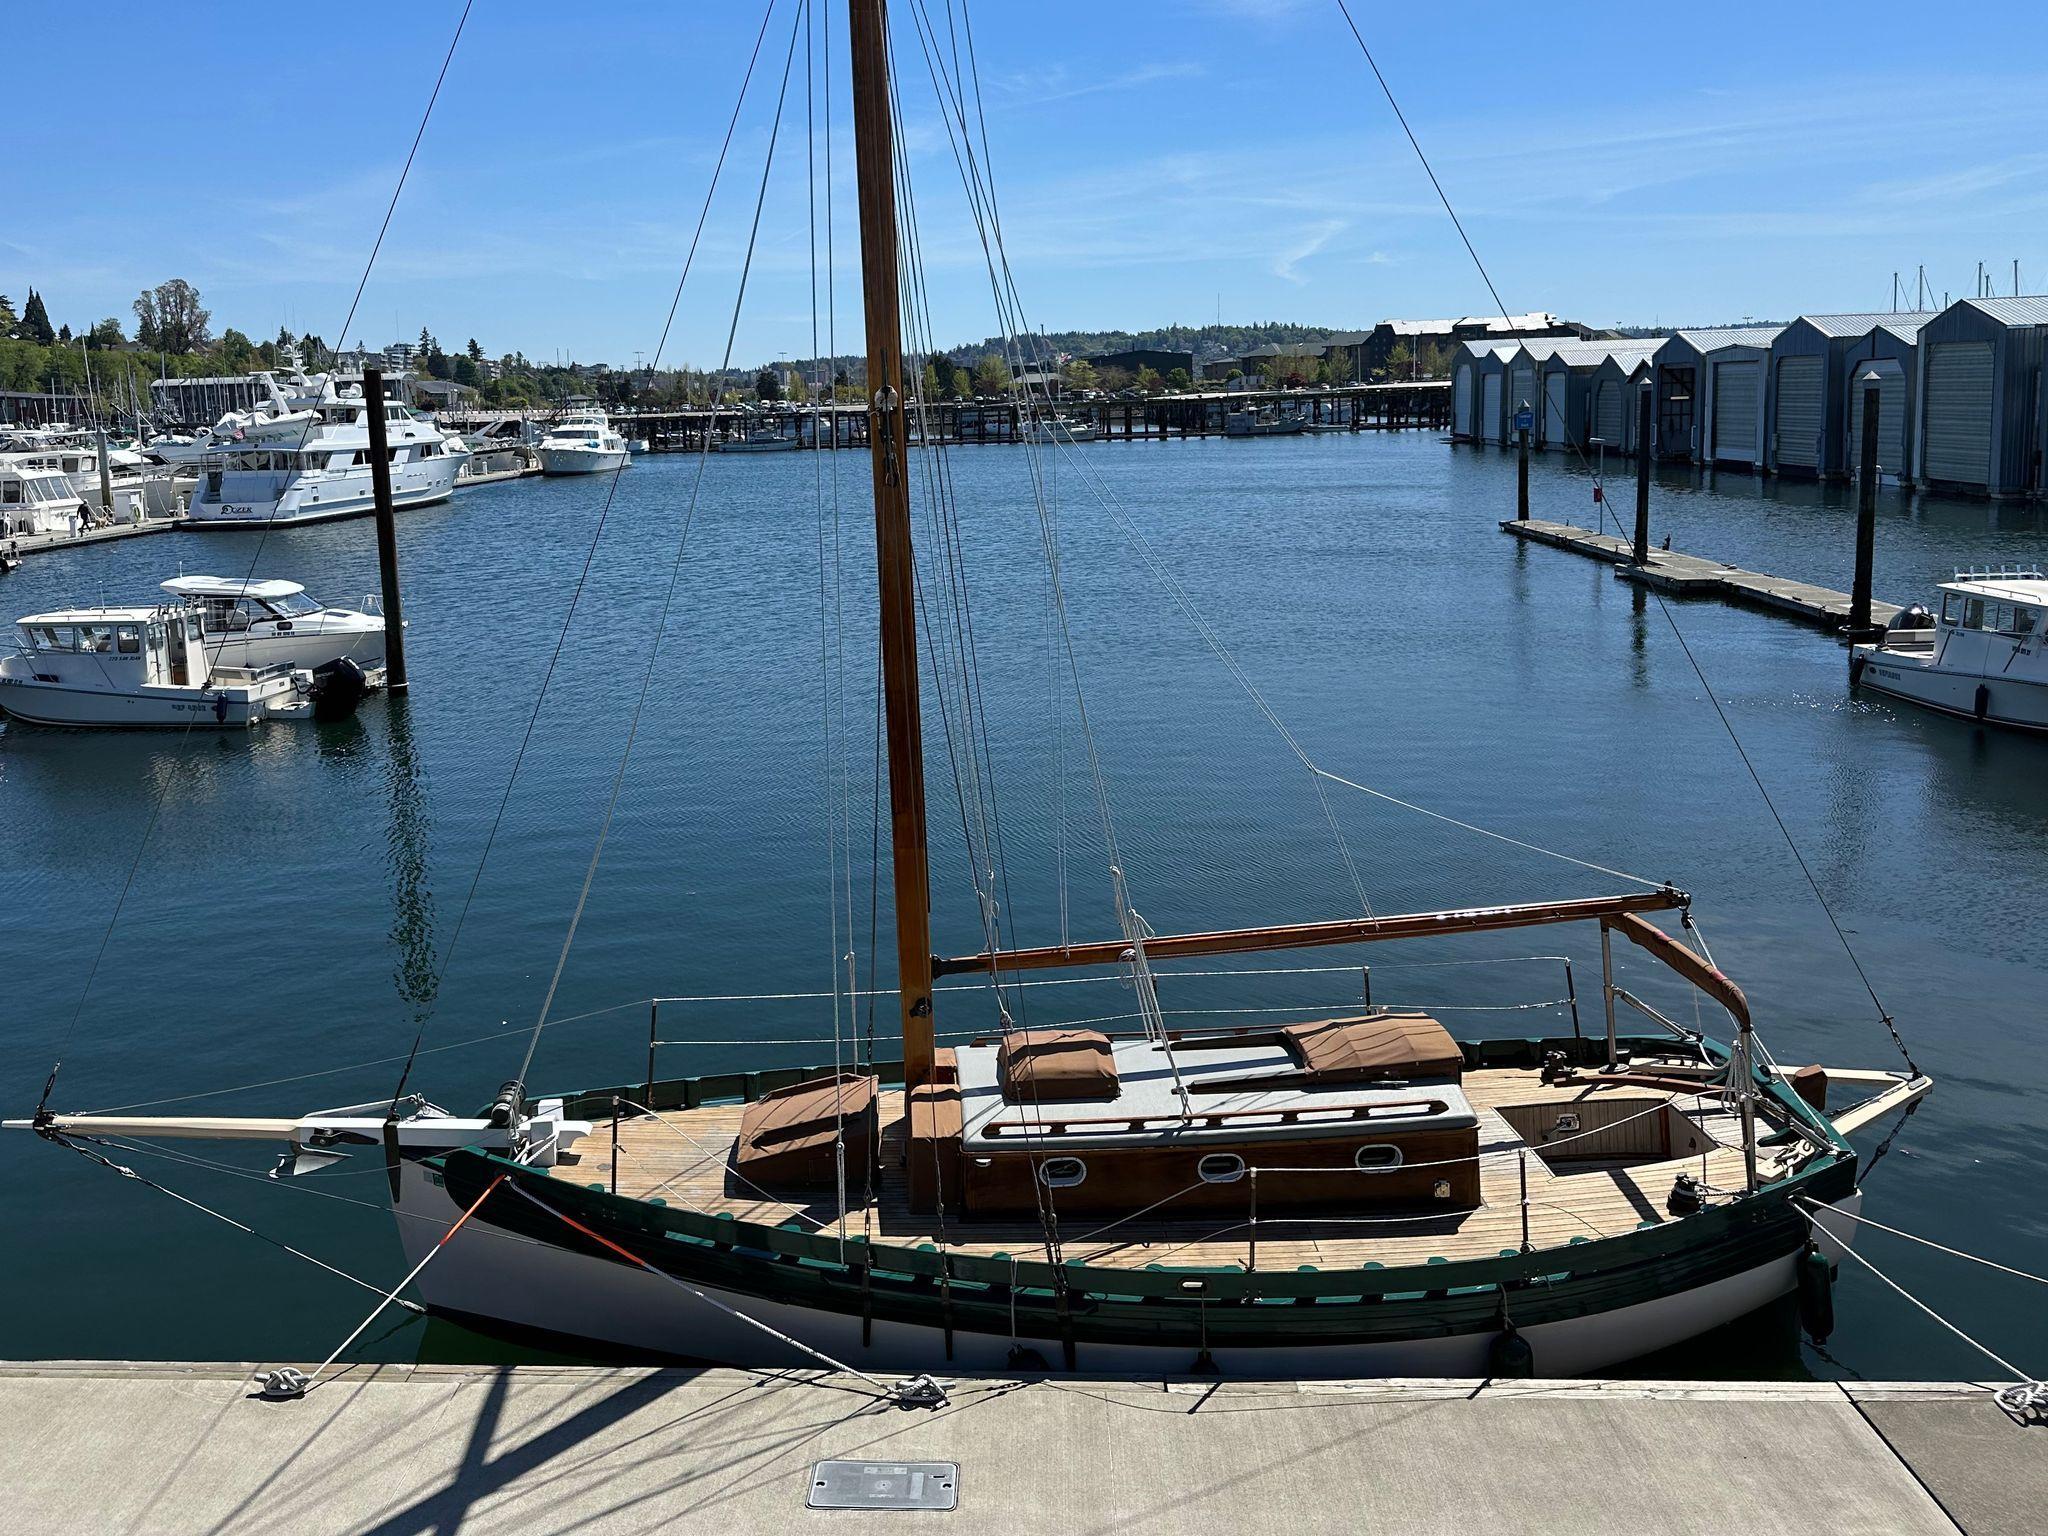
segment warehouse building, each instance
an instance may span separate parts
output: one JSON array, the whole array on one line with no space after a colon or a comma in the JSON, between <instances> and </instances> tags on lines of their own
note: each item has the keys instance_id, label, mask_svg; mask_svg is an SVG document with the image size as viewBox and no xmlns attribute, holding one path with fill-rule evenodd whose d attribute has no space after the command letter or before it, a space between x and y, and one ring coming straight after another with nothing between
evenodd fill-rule
<instances>
[{"instance_id":1,"label":"warehouse building","mask_svg":"<svg viewBox=\"0 0 2048 1536\"><path fill-rule=\"evenodd\" d=\"M1866 377L1875 373L1879 391L1878 480L1910 484L1913 478L1911 461L1918 388L1918 336L1930 313L1886 315L1878 326L1850 346L1840 365L1839 381L1846 406L1845 429L1840 439L1841 468L1830 472L1854 479L1859 469Z\"/></svg>"},{"instance_id":2,"label":"warehouse building","mask_svg":"<svg viewBox=\"0 0 2048 1536\"><path fill-rule=\"evenodd\" d=\"M1601 448L1632 456L1636 452L1640 394L1654 380L1654 354L1661 341L1645 342L1651 350L1641 354L1614 352L1594 370L1591 387L1591 429L1587 443L1597 454Z\"/></svg>"},{"instance_id":3,"label":"warehouse building","mask_svg":"<svg viewBox=\"0 0 2048 1536\"><path fill-rule=\"evenodd\" d=\"M1933 312L1900 314L1868 313L1801 316L1780 333L1769 349L1769 393L1771 408L1767 468L1794 477L1840 479L1852 472L1858 439L1846 430L1851 395L1847 385L1850 354L1861 354L1867 365L1874 357L1865 344L1881 324L1907 328L1913 333ZM1902 472L1903 460L1895 455L1889 459L1894 476ZM1894 411L1903 411L1904 399L1894 401Z\"/></svg>"},{"instance_id":4,"label":"warehouse building","mask_svg":"<svg viewBox=\"0 0 2048 1536\"><path fill-rule=\"evenodd\" d=\"M1461 345L1459 358L1454 367L1454 436L1465 441L1497 443L1504 441L1504 371L1508 356L1520 349L1517 341L1489 343L1469 342Z\"/></svg>"},{"instance_id":5,"label":"warehouse building","mask_svg":"<svg viewBox=\"0 0 2048 1536\"><path fill-rule=\"evenodd\" d=\"M1627 409L1623 398L1632 369L1643 367L1664 338L1625 341L1573 341L1549 344L1549 354L1542 364L1543 409L1539 421L1539 443L1548 450L1585 452L1597 435L1610 447L1620 448ZM1613 361L1611 398L1598 392L1605 364ZM1613 419L1607 422L1601 415L1603 405Z\"/></svg>"},{"instance_id":6,"label":"warehouse building","mask_svg":"<svg viewBox=\"0 0 2048 1536\"><path fill-rule=\"evenodd\" d=\"M2002 497L2038 493L2042 487L2040 455L2044 438L2042 415L2048 408L2048 392L2042 388L2043 355L2048 353L2048 297L1961 300L1921 324L1918 337L1918 413L1915 460L1917 479L1930 486Z\"/></svg>"},{"instance_id":7,"label":"warehouse building","mask_svg":"<svg viewBox=\"0 0 2048 1536\"><path fill-rule=\"evenodd\" d=\"M1760 467L1769 390L1764 368L1770 346L1784 327L1767 325L1680 329L1653 354L1657 459Z\"/></svg>"}]
</instances>

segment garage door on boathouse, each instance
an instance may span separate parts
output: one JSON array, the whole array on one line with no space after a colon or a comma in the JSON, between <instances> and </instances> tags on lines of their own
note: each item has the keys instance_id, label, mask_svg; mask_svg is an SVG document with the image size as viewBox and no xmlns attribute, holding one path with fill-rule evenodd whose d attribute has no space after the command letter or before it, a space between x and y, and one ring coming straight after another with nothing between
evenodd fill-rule
<instances>
[{"instance_id":1,"label":"garage door on boathouse","mask_svg":"<svg viewBox=\"0 0 2048 1536\"><path fill-rule=\"evenodd\" d=\"M1759 405L1759 364L1754 361L1720 363L1715 366L1713 384L1713 459L1755 464Z\"/></svg>"},{"instance_id":2,"label":"garage door on boathouse","mask_svg":"<svg viewBox=\"0 0 2048 1536\"><path fill-rule=\"evenodd\" d=\"M1993 348L1990 342L1935 342L1928 351L1924 406L1926 442L1923 470L1925 479L1978 488L1988 488L1990 477L1993 388Z\"/></svg>"},{"instance_id":3,"label":"garage door on boathouse","mask_svg":"<svg viewBox=\"0 0 2048 1536\"><path fill-rule=\"evenodd\" d=\"M1820 468L1823 424L1824 357L1820 354L1786 356L1778 360L1776 388L1776 464L1818 473Z\"/></svg>"}]
</instances>

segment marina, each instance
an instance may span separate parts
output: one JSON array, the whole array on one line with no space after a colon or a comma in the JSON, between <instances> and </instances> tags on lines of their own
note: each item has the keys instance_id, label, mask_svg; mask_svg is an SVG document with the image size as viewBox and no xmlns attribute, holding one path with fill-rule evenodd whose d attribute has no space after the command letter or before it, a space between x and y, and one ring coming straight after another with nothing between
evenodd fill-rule
<instances>
[{"instance_id":1,"label":"marina","mask_svg":"<svg viewBox=\"0 0 2048 1536\"><path fill-rule=\"evenodd\" d=\"M2048 1126L2036 909L2048 896L2047 303L1980 259L1969 297L1894 271L1890 309L1797 308L1794 261L1743 258L1711 220L1656 246L1662 182L1635 177L1627 242L1656 265L1577 262L1542 309L1520 288L1547 260L1501 211L1534 185L1524 150L1433 160L1443 89L1350 7L1259 29L1218 16L1178 31L1160 81L1270 67L1354 93L1436 198L1422 235L1392 194L1341 219L1297 147L1242 119L1212 149L1108 166L1045 157L1069 111L1127 118L1153 70L1075 81L1079 50L1142 46L1121 12L1086 33L885 0L768 0L758 28L717 9L598 56L520 15L457 16L429 86L335 38L332 60L397 103L308 203L244 197L245 252L206 256L90 325L137 257L112 223L104 269L61 260L1 301L0 434L0 811L2 1050L19 1080L0 1120L0 1220L16 1233L0 1349L0 1467L36 1518L169 1531L294 1521L322 1531L887 1525L953 1512L1010 1529L2022 1531L2048 1485L2038 1150ZM480 58L551 50L561 108L611 114L595 145L477 106ZM1299 293L1355 320L1360 282L1444 319L1237 323L1197 273L1244 314ZM2008 200L1936 136L1896 151L1953 203ZM1718 106L1673 144L1775 174ZM1079 331L1127 266L1166 314ZM244 133L249 188L275 182L273 145ZM1796 282L1874 289L1838 258ZM589 334L540 347L536 306Z\"/></svg>"}]
</instances>

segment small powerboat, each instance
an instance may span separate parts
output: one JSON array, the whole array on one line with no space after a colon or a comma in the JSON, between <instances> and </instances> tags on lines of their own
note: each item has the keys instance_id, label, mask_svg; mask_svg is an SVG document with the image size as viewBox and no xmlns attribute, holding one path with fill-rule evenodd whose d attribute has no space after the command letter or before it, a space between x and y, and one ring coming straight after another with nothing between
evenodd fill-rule
<instances>
[{"instance_id":1,"label":"small powerboat","mask_svg":"<svg viewBox=\"0 0 2048 1536\"><path fill-rule=\"evenodd\" d=\"M1851 685L1873 689L1948 715L2035 731L2048 731L2048 638L2044 638L2043 621L2048 612L2048 578L2037 568L1959 571L1953 581L1939 584L1940 606L1938 613L1916 604L1894 617L1879 643L1853 646L1851 663Z\"/></svg>"},{"instance_id":2,"label":"small powerboat","mask_svg":"<svg viewBox=\"0 0 2048 1536\"><path fill-rule=\"evenodd\" d=\"M302 584L281 580L248 580L202 575L180 576L161 583L162 591L203 612L209 655L215 663L253 669L278 665L309 669L345 656L367 672L384 666L386 620L367 597L361 610L326 606L308 597Z\"/></svg>"},{"instance_id":3,"label":"small powerboat","mask_svg":"<svg viewBox=\"0 0 2048 1536\"><path fill-rule=\"evenodd\" d=\"M340 719L354 712L367 688L363 669L344 657L309 671L284 665L250 668L218 665L212 657L201 611L179 604L145 606L76 608L31 615L18 619L15 654L0 656L0 712L27 722L58 726L152 728L248 728L270 718Z\"/></svg>"}]
</instances>

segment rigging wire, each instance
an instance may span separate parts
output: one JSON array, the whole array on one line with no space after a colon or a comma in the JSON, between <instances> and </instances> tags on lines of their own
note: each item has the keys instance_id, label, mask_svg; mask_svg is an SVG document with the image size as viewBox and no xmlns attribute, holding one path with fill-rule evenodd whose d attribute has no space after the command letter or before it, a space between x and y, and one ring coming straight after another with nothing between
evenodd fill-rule
<instances>
[{"instance_id":1,"label":"rigging wire","mask_svg":"<svg viewBox=\"0 0 2048 1536\"><path fill-rule=\"evenodd\" d=\"M570 954L606 844L644 712L693 527L710 450L710 432L706 431L681 525L657 624L600 826L568 927L515 1080L525 1081ZM747 243L736 292L720 374L730 367L740 315L753 261L795 55L797 36L808 18L800 5L792 27ZM669 329L665 324L662 341L665 345ZM679 304L681 281L675 298Z\"/></svg>"},{"instance_id":2,"label":"rigging wire","mask_svg":"<svg viewBox=\"0 0 2048 1536\"><path fill-rule=\"evenodd\" d=\"M1652 587L1650 591L1746 771L1894 1043L1910 1069L1919 1072L1890 1012L1886 1009L1862 963L1779 810L1663 596ZM1493 281L1485 267L1344 0L1334 0L1351 33L1504 319L1510 317ZM1623 531L1604 494L1600 499L1603 517L1612 520L1619 534ZM1571 444L1583 465L1586 461L1583 449ZM1650 452L1648 444L1638 444L1638 453Z\"/></svg>"},{"instance_id":3,"label":"rigging wire","mask_svg":"<svg viewBox=\"0 0 2048 1536\"><path fill-rule=\"evenodd\" d=\"M176 774L164 773L151 805L151 810L97 946L38 1103L38 1112L46 1108L93 984L173 784L178 782ZM354 294L341 332L344 341L376 262L475 0L466 0ZM251 580L271 530L268 522L261 531L243 580ZM177 738L182 746L201 718L196 711ZM216 665L227 635L224 629L209 666ZM314 422L308 421L298 446L302 450Z\"/></svg>"},{"instance_id":4,"label":"rigging wire","mask_svg":"<svg viewBox=\"0 0 2048 1536\"><path fill-rule=\"evenodd\" d=\"M619 469L615 471L586 553L502 793L436 975L432 996L437 997L452 960L464 923L476 895L545 702L546 695L582 597L616 493ZM664 346L693 263L777 0L768 0L719 152L662 331ZM422 1018L392 1096L394 1105L403 1092L424 1037L428 1015ZM657 367L661 351L658 346L655 356Z\"/></svg>"}]
</instances>

